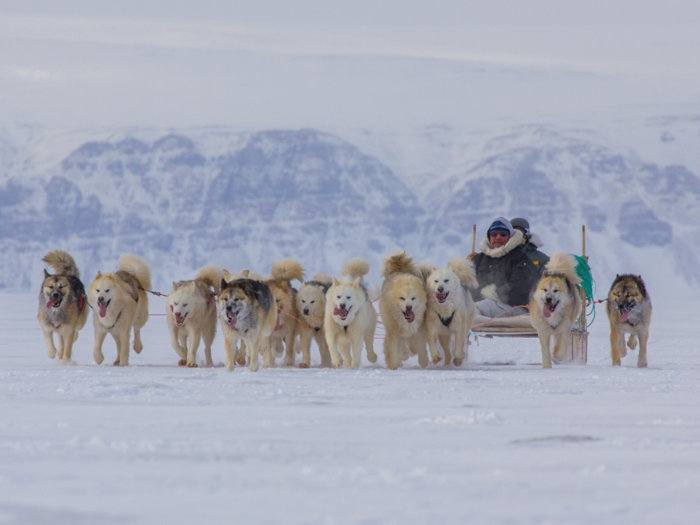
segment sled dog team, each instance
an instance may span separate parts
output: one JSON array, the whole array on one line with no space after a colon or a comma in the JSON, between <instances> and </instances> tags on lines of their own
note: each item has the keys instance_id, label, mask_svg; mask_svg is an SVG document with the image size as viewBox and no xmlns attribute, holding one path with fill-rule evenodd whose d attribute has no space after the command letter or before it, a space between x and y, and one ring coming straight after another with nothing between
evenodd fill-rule
<instances>
[{"instance_id":1,"label":"sled dog team","mask_svg":"<svg viewBox=\"0 0 700 525\"><path fill-rule=\"evenodd\" d=\"M305 271L299 263L288 258L274 263L268 279L247 270L234 274L210 264L201 270L193 280L175 282L167 299L166 314L172 345L182 366L197 367L197 351L203 340L206 366L213 366L211 351L218 319L224 335L226 369L232 371L236 364L258 371L260 355L265 367L274 366L276 358L283 358L286 366L295 366L295 353L301 353L300 368L309 368L312 339L319 348L322 366L359 368L363 346L371 363L378 359L373 347L377 316L364 281L370 265L357 257L346 264L337 278L319 274L305 283ZM388 255L382 263L381 274L384 280L378 302L385 330L384 353L388 369L396 369L414 354L422 367L441 362L461 366L468 356L467 339L477 312L469 290L478 286L473 262L455 257L442 269L426 261L417 266L405 251ZM148 320L148 293L151 287L150 267L136 255L122 254L116 272L98 273L86 292L74 259L67 253L56 249L42 259L55 271L53 275L44 270L38 316L51 360L57 355L67 364L71 359L72 347L87 320L88 306L92 308L95 333L94 358L98 365L105 359L101 348L108 333L113 337L118 351L114 365L128 366L132 329L134 351L140 353L143 348L139 332ZM530 319L540 338L543 368L551 368L552 359L563 360L568 336L583 304L575 286L580 282L574 258L562 251L554 254L530 296ZM628 347L634 351L639 343L638 367L645 367L651 304L641 276L624 275L616 277L607 298L607 311L610 322L612 364L618 366ZM294 279L302 283L299 291L291 285ZM54 332L57 336L58 350L54 344Z\"/></svg>"}]
</instances>

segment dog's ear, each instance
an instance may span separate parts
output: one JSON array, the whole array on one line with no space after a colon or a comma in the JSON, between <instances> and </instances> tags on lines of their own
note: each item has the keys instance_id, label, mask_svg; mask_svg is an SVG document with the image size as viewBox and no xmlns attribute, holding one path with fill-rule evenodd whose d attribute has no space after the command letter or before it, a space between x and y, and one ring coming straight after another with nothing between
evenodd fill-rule
<instances>
[{"instance_id":1,"label":"dog's ear","mask_svg":"<svg viewBox=\"0 0 700 525\"><path fill-rule=\"evenodd\" d=\"M48 278L49 276L50 278L50 274L46 271L48 270L44 269L44 280Z\"/></svg>"},{"instance_id":2,"label":"dog's ear","mask_svg":"<svg viewBox=\"0 0 700 525\"><path fill-rule=\"evenodd\" d=\"M352 286L353 288L357 288L358 285L360 281L360 278L358 277L353 281Z\"/></svg>"},{"instance_id":3,"label":"dog's ear","mask_svg":"<svg viewBox=\"0 0 700 525\"><path fill-rule=\"evenodd\" d=\"M101 275L101 271L98 270L98 271L95 278L96 279L100 277L101 277L102 273Z\"/></svg>"},{"instance_id":4,"label":"dog's ear","mask_svg":"<svg viewBox=\"0 0 700 525\"><path fill-rule=\"evenodd\" d=\"M332 280L333 286L339 286L340 283L339 282L334 276Z\"/></svg>"},{"instance_id":5,"label":"dog's ear","mask_svg":"<svg viewBox=\"0 0 700 525\"><path fill-rule=\"evenodd\" d=\"M241 274L246 278L248 278L250 273L250 270L248 269L246 269L241 272Z\"/></svg>"}]
</instances>

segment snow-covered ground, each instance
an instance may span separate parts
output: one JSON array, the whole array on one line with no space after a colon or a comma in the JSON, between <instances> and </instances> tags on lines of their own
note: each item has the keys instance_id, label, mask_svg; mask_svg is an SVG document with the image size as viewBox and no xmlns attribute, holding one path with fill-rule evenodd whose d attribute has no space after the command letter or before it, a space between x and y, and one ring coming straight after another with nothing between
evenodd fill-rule
<instances>
[{"instance_id":1,"label":"snow-covered ground","mask_svg":"<svg viewBox=\"0 0 700 525\"><path fill-rule=\"evenodd\" d=\"M697 351L699 301L679 309L656 304L651 334L648 369L637 370L635 352L616 370L609 366L606 319L602 308L591 332L588 366L560 366L542 371L537 340L481 340L470 348L469 364L461 369L420 369L415 362L396 372L365 362L359 371L318 369L264 369L254 374L245 369L178 369L163 317L152 317L144 330L144 353L132 356L129 369L93 365L91 319L73 350L77 366L65 367L48 360L37 320L35 296L3 293L0 305L0 524L206 523L297 524L487 523L491 524L696 523L700 514L700 358ZM214 347L214 361L223 361L223 345L220 336ZM106 362L116 354L110 339L105 346ZM163 300L154 299L150 311L163 312Z\"/></svg>"}]
</instances>

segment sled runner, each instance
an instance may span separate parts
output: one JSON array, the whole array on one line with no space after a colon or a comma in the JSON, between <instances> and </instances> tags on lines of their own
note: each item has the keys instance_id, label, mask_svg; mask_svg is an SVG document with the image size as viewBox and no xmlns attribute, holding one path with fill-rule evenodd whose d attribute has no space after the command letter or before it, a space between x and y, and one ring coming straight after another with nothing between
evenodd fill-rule
<instances>
[{"instance_id":1,"label":"sled runner","mask_svg":"<svg viewBox=\"0 0 700 525\"><path fill-rule=\"evenodd\" d=\"M591 288L592 280L587 262L585 235L585 224L582 228L582 256L578 258L579 264L577 271L584 281L578 288L578 292L581 296L582 307L577 322L573 327L568 337L566 355L563 362L567 363L586 364L588 340L586 305L593 300L593 292ZM530 323L530 314L525 314L520 316L499 318L494 318L486 321L478 322L472 327L471 335L474 335L475 339L484 338L490 339L494 337L521 338L539 338L536 330ZM474 230L474 240L476 237L476 224Z\"/></svg>"}]
</instances>

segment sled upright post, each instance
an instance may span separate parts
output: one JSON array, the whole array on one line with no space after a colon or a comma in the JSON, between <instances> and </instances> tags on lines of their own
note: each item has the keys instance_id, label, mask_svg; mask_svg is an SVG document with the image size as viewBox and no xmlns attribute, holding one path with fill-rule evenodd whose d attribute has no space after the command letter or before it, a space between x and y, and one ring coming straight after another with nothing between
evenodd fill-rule
<instances>
[{"instance_id":1,"label":"sled upright post","mask_svg":"<svg viewBox=\"0 0 700 525\"><path fill-rule=\"evenodd\" d=\"M580 364L587 364L587 349L589 332L587 330L586 305L587 300L586 293L582 287L579 290L582 306L578 321L578 329L573 328L569 335L565 362L570 362ZM582 255L585 260L588 261L586 254L586 237L585 224L582 227Z\"/></svg>"}]
</instances>

